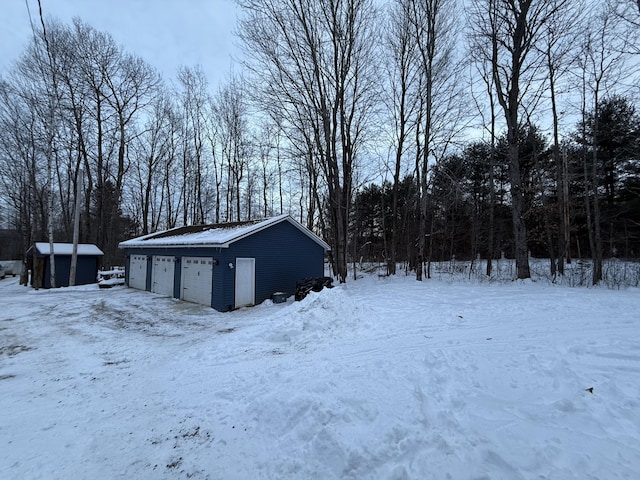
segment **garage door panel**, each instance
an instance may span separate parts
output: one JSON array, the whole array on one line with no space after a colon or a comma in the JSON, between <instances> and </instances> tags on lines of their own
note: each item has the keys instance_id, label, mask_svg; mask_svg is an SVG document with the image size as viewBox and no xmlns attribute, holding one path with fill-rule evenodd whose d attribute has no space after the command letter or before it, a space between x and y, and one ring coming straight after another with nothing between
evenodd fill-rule
<instances>
[{"instance_id":1,"label":"garage door panel","mask_svg":"<svg viewBox=\"0 0 640 480\"><path fill-rule=\"evenodd\" d=\"M171 256L153 256L152 284L151 289L152 292L173 297L174 289L175 258Z\"/></svg>"},{"instance_id":2,"label":"garage door panel","mask_svg":"<svg viewBox=\"0 0 640 480\"><path fill-rule=\"evenodd\" d=\"M130 255L129 272L129 287L142 290L146 290L147 266L147 255Z\"/></svg>"},{"instance_id":3,"label":"garage door panel","mask_svg":"<svg viewBox=\"0 0 640 480\"><path fill-rule=\"evenodd\" d=\"M195 303L211 306L213 271L213 258L209 257L182 257L181 285L181 299Z\"/></svg>"}]
</instances>

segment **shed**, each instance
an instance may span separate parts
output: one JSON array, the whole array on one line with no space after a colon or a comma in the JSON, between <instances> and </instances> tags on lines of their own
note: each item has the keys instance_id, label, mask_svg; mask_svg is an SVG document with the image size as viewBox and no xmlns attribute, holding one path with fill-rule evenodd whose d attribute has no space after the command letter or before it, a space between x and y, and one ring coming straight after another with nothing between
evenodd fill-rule
<instances>
[{"instance_id":1,"label":"shed","mask_svg":"<svg viewBox=\"0 0 640 480\"><path fill-rule=\"evenodd\" d=\"M77 248L76 285L96 283L99 258L105 254L94 244L78 244ZM50 277L50 244L46 242L37 242L26 251L28 256L35 255L31 285L35 288L51 288ZM73 243L53 243L54 248L56 287L69 286L69 280L73 247Z\"/></svg>"},{"instance_id":2,"label":"shed","mask_svg":"<svg viewBox=\"0 0 640 480\"><path fill-rule=\"evenodd\" d=\"M126 250L126 284L130 287L153 292L183 300L210 306L219 311L226 311L241 307L260 303L276 293L295 293L296 282L305 278L324 276L324 253L330 248L322 239L288 215L281 215L275 217L253 221L182 227L143 236L120 243L119 247Z\"/></svg>"}]
</instances>

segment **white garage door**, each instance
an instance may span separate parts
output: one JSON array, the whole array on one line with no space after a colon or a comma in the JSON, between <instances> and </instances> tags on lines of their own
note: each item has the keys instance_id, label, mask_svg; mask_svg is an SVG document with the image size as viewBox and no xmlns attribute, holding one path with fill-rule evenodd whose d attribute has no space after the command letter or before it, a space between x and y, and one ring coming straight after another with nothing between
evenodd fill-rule
<instances>
[{"instance_id":1,"label":"white garage door","mask_svg":"<svg viewBox=\"0 0 640 480\"><path fill-rule=\"evenodd\" d=\"M174 282L175 258L171 256L153 256L152 282L151 289L152 292L161 294L173 297L174 289Z\"/></svg>"},{"instance_id":2,"label":"white garage door","mask_svg":"<svg viewBox=\"0 0 640 480\"><path fill-rule=\"evenodd\" d=\"M213 270L213 258L209 257L183 257L181 271L181 299L190 302L211 306Z\"/></svg>"},{"instance_id":3,"label":"white garage door","mask_svg":"<svg viewBox=\"0 0 640 480\"><path fill-rule=\"evenodd\" d=\"M237 308L255 304L255 258L236 258L235 275L235 307Z\"/></svg>"},{"instance_id":4,"label":"white garage door","mask_svg":"<svg viewBox=\"0 0 640 480\"><path fill-rule=\"evenodd\" d=\"M129 274L129 287L144 290L146 290L147 266L147 255L130 255Z\"/></svg>"}]
</instances>

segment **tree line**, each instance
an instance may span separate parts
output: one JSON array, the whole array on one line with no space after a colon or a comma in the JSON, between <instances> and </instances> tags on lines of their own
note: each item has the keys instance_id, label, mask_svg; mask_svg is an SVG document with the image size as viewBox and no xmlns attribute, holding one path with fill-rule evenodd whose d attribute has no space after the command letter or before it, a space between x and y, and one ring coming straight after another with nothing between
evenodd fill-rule
<instances>
[{"instance_id":1,"label":"tree line","mask_svg":"<svg viewBox=\"0 0 640 480\"><path fill-rule=\"evenodd\" d=\"M637 259L640 251L640 118L626 97L612 97L601 101L599 122L604 133L596 141L591 133L596 119L590 116L587 126L577 125L569 139L561 145L561 163L555 164L551 141L535 126L523 127L519 133L519 156L521 163L524 220L528 233L528 256L550 259L550 276L564 274L565 263L590 256L592 245L586 210L593 201L592 180L584 171L585 161L591 162L594 148L598 150L597 183L601 204L600 219L604 258ZM468 144L462 152L450 155L434 166L430 180L426 272L430 275L430 263L455 259L462 260L514 258L514 239L509 190L507 138L502 134L493 149L489 142L479 141ZM394 186L390 181L369 184L355 194L351 228L353 232L350 247L353 261L388 263L391 249L396 250L396 261L406 263L408 270L417 268L417 186L414 176L403 177L398 189L398 208L393 208ZM491 275L492 262L487 262L487 275ZM395 236L387 227L396 224ZM492 166L485 160L491 156L493 160Z\"/></svg>"},{"instance_id":2,"label":"tree line","mask_svg":"<svg viewBox=\"0 0 640 480\"><path fill-rule=\"evenodd\" d=\"M182 225L239 221L288 212L329 241L333 274L345 282L348 262L363 258L385 262L389 274L395 274L398 262L405 262L421 281L433 260L486 257L489 276L493 260L504 254L515 258L518 279L529 277L529 254L549 257L552 274L561 274L573 257L591 257L594 262L593 284L602 280L602 260L609 256L637 257L640 230L639 123L636 112L639 9L633 0L593 2L570 0L392 0L383 6L372 0L236 0L242 11L236 32L246 52L242 70L213 90L200 66L180 67L175 82L167 83L147 61L115 44L112 37L75 18L69 25L50 19L34 27L34 38L0 83L0 179L4 192L0 220L19 233L23 251L36 240L71 241L75 230L81 242L95 243L105 251L106 265L123 262L116 244L133 236Z\"/></svg>"}]
</instances>

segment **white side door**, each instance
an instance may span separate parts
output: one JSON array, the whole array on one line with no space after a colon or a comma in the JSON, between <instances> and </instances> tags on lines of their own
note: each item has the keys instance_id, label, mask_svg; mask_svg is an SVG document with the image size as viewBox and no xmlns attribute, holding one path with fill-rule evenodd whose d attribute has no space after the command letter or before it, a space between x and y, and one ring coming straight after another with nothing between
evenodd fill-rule
<instances>
[{"instance_id":1,"label":"white side door","mask_svg":"<svg viewBox=\"0 0 640 480\"><path fill-rule=\"evenodd\" d=\"M213 273L213 258L209 257L183 257L181 269L181 299L190 302L211 306Z\"/></svg>"},{"instance_id":2,"label":"white side door","mask_svg":"<svg viewBox=\"0 0 640 480\"><path fill-rule=\"evenodd\" d=\"M174 289L175 258L171 256L153 256L152 279L151 292L173 297Z\"/></svg>"},{"instance_id":3,"label":"white side door","mask_svg":"<svg viewBox=\"0 0 640 480\"><path fill-rule=\"evenodd\" d=\"M235 273L235 307L238 308L244 306L255 304L255 258L236 258Z\"/></svg>"},{"instance_id":4,"label":"white side door","mask_svg":"<svg viewBox=\"0 0 640 480\"><path fill-rule=\"evenodd\" d=\"M147 266L147 255L130 255L129 272L129 287L142 290L146 290Z\"/></svg>"}]
</instances>

